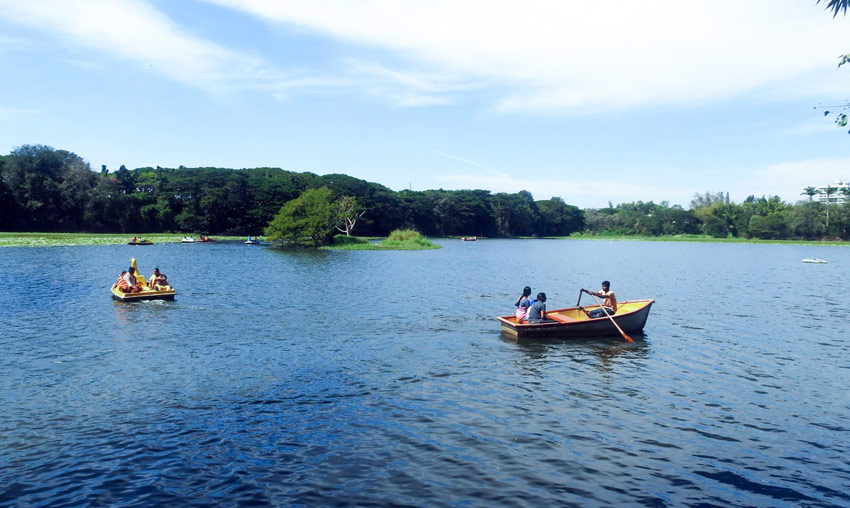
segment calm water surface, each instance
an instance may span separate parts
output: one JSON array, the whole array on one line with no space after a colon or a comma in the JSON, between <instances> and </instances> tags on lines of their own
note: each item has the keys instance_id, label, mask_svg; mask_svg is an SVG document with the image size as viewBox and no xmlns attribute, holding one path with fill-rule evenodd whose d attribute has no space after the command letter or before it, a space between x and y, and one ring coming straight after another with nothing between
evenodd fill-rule
<instances>
[{"instance_id":1,"label":"calm water surface","mask_svg":"<svg viewBox=\"0 0 850 508\"><path fill-rule=\"evenodd\" d=\"M850 372L847 287L850 248L808 246L535 240L442 241L442 250L411 252L292 252L242 244L0 248L0 506L260 506L274 505L547 506L850 506ZM517 343L502 336L495 315L508 314L523 285L548 294L550 307L575 306L580 287L596 289L607 278L620 299L656 298L645 332L627 345L620 338ZM133 256L146 276L158 265L179 290L175 302L114 303L107 289ZM806 256L828 259L826 266L800 263Z\"/></svg>"}]
</instances>

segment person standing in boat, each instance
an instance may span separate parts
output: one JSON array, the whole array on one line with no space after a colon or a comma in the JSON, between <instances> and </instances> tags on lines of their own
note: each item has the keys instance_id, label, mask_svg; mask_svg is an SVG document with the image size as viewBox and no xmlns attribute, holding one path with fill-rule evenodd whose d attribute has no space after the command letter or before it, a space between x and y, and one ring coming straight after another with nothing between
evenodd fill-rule
<instances>
[{"instance_id":1,"label":"person standing in boat","mask_svg":"<svg viewBox=\"0 0 850 508\"><path fill-rule=\"evenodd\" d=\"M530 296L531 292L531 288L528 286L524 287L522 294L515 303L515 307L517 308L516 313L517 323L521 322L526 317L527 311L531 304L528 297Z\"/></svg>"},{"instance_id":2,"label":"person standing in boat","mask_svg":"<svg viewBox=\"0 0 850 508\"><path fill-rule=\"evenodd\" d=\"M593 318L597 318L604 317L606 312L610 315L614 315L617 310L617 301L614 292L610 290L610 282L606 280L601 283L602 291L598 292L593 292L582 288L581 291L585 293L589 294L598 298L604 298L602 304L602 308L592 310L587 312L588 317Z\"/></svg>"},{"instance_id":3,"label":"person standing in boat","mask_svg":"<svg viewBox=\"0 0 850 508\"><path fill-rule=\"evenodd\" d=\"M535 323L543 323L546 319L546 297L545 293L541 292L537 294L537 295L535 300L528 309L526 316L528 323L532 324Z\"/></svg>"},{"instance_id":4,"label":"person standing in boat","mask_svg":"<svg viewBox=\"0 0 850 508\"><path fill-rule=\"evenodd\" d=\"M154 268L153 274L150 279L148 285L151 289L155 289L155 285L164 286L168 286L167 278L158 268Z\"/></svg>"}]
</instances>

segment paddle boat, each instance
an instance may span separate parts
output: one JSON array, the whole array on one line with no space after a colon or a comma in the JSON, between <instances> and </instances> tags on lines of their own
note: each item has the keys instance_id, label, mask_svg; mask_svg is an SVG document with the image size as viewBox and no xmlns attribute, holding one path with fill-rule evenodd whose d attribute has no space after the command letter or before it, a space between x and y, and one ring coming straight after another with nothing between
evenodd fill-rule
<instances>
[{"instance_id":1,"label":"paddle boat","mask_svg":"<svg viewBox=\"0 0 850 508\"><path fill-rule=\"evenodd\" d=\"M243 243L248 244L259 244L260 242L261 241L257 238L256 237L252 239L253 238L249 235L247 240Z\"/></svg>"},{"instance_id":2,"label":"paddle boat","mask_svg":"<svg viewBox=\"0 0 850 508\"><path fill-rule=\"evenodd\" d=\"M184 237L181 239L181 243L194 243L195 241L195 239L193 237L189 236L188 237Z\"/></svg>"},{"instance_id":3,"label":"paddle boat","mask_svg":"<svg viewBox=\"0 0 850 508\"><path fill-rule=\"evenodd\" d=\"M823 264L827 264L827 261L821 259L813 258L805 258L801 261L805 263Z\"/></svg>"},{"instance_id":4,"label":"paddle boat","mask_svg":"<svg viewBox=\"0 0 850 508\"><path fill-rule=\"evenodd\" d=\"M515 315L497 317L502 327L503 332L518 339L546 337L555 338L574 338L585 337L614 336L622 335L609 317L591 318L585 312L600 308L600 305L592 305L546 311L547 322L530 324L525 321L518 323ZM643 329L648 317L650 309L655 300L651 299L619 302L616 313L611 317L625 334L638 332Z\"/></svg>"},{"instance_id":5,"label":"paddle boat","mask_svg":"<svg viewBox=\"0 0 850 508\"><path fill-rule=\"evenodd\" d=\"M152 245L153 243L152 241L144 239L133 237L128 243L128 245Z\"/></svg>"},{"instance_id":6,"label":"paddle boat","mask_svg":"<svg viewBox=\"0 0 850 508\"><path fill-rule=\"evenodd\" d=\"M207 236L203 236L203 234L199 239L198 241L202 243L214 242L213 241L215 240Z\"/></svg>"},{"instance_id":7,"label":"paddle boat","mask_svg":"<svg viewBox=\"0 0 850 508\"><path fill-rule=\"evenodd\" d=\"M158 285L152 288L148 286L148 282L138 271L135 258L131 258L131 265L135 277L142 289L139 293L126 293L121 290L117 282L112 285L111 289L112 297L117 300L124 301L159 300L173 300L176 293L173 287L169 285L164 286Z\"/></svg>"}]
</instances>

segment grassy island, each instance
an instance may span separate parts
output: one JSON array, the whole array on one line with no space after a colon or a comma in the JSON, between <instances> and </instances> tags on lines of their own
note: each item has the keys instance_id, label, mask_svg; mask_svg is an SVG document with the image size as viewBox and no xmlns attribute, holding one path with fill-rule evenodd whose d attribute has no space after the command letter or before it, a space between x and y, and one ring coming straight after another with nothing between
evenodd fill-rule
<instances>
[{"instance_id":1,"label":"grassy island","mask_svg":"<svg viewBox=\"0 0 850 508\"><path fill-rule=\"evenodd\" d=\"M395 230L384 240L378 243L374 243L369 240L370 239L343 235L336 235L332 245L322 247L322 249L333 250L417 250L440 249L439 245L435 244L416 231L412 230Z\"/></svg>"}]
</instances>

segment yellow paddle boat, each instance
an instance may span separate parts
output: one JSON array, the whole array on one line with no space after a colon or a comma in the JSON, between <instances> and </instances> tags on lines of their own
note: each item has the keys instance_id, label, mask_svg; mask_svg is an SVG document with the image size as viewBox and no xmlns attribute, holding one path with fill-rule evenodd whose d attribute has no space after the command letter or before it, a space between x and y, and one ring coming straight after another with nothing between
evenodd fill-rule
<instances>
[{"instance_id":1,"label":"yellow paddle boat","mask_svg":"<svg viewBox=\"0 0 850 508\"><path fill-rule=\"evenodd\" d=\"M158 299L163 300L173 300L176 293L174 288L169 285L156 285L153 287L149 287L148 282L139 272L137 268L136 259L132 257L131 262L132 270L137 282L142 288L140 292L130 293L122 291L118 282L114 283L111 288L112 298L122 301L129 301L152 300Z\"/></svg>"}]
</instances>

